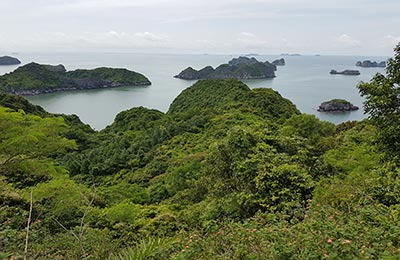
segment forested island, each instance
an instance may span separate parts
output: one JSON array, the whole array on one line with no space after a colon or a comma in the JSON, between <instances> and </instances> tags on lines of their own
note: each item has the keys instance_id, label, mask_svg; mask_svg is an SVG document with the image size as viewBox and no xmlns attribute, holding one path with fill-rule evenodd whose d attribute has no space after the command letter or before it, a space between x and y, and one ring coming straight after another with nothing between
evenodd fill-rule
<instances>
[{"instance_id":1,"label":"forested island","mask_svg":"<svg viewBox=\"0 0 400 260\"><path fill-rule=\"evenodd\" d=\"M177 78L189 80L193 80L215 78L224 78L247 79L254 79L273 78L275 77L276 65L272 64L268 61L264 62L260 62L254 57L250 58L241 56L241 57L233 59L226 64L223 64L214 69L212 66L207 66L200 70L196 70L191 67L187 68L174 77ZM279 60L278 62L283 62Z\"/></svg>"},{"instance_id":2,"label":"forested island","mask_svg":"<svg viewBox=\"0 0 400 260\"><path fill-rule=\"evenodd\" d=\"M35 95L63 91L79 90L105 88L128 86L144 86L152 84L145 76L139 73L125 69L115 68L98 68L90 70L80 69L72 71L67 71L63 65L46 65L34 63L30 63L18 68L13 72L0 76L0 92L23 95Z\"/></svg>"},{"instance_id":3,"label":"forested island","mask_svg":"<svg viewBox=\"0 0 400 260\"><path fill-rule=\"evenodd\" d=\"M344 259L398 259L400 255L400 135L399 85L400 44L384 75L378 73L370 82L362 82L357 86L365 101L364 107L370 118L359 122L347 122L337 125L319 120L313 115L301 114L294 104L272 89L252 89L236 79L213 79L201 80L185 90L174 100L166 113L142 107L134 108L119 113L112 124L102 131L94 131L75 116L51 114L20 96L0 94L0 258L55 259Z\"/></svg>"},{"instance_id":4,"label":"forested island","mask_svg":"<svg viewBox=\"0 0 400 260\"><path fill-rule=\"evenodd\" d=\"M321 104L318 109L319 112L337 112L354 111L359 109L360 108L352 104L348 101L343 99L332 99L332 100L321 103Z\"/></svg>"},{"instance_id":5,"label":"forested island","mask_svg":"<svg viewBox=\"0 0 400 260\"><path fill-rule=\"evenodd\" d=\"M356 66L361 67L368 68L375 67L379 67L383 68L386 67L386 62L384 61L379 62L367 60L363 60L365 61L360 61L356 62Z\"/></svg>"},{"instance_id":6,"label":"forested island","mask_svg":"<svg viewBox=\"0 0 400 260\"><path fill-rule=\"evenodd\" d=\"M21 61L18 59L14 57L8 56L1 56L0 59L0 65L16 65L21 64Z\"/></svg>"}]
</instances>

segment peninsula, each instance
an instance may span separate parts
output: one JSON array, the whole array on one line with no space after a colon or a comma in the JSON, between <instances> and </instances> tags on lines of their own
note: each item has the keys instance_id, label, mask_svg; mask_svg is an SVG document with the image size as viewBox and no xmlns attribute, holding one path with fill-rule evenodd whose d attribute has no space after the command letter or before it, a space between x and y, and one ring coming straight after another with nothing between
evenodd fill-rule
<instances>
[{"instance_id":1,"label":"peninsula","mask_svg":"<svg viewBox=\"0 0 400 260\"><path fill-rule=\"evenodd\" d=\"M0 92L21 95L35 95L55 92L60 91L66 91L92 89L120 87L125 86L139 86L150 85L151 83L145 76L139 73L125 69L119 68L107 68L103 67L90 70L82 69L71 71L67 71L63 65L56 66L30 63L18 68L13 72L0 76Z\"/></svg>"},{"instance_id":2,"label":"peninsula","mask_svg":"<svg viewBox=\"0 0 400 260\"><path fill-rule=\"evenodd\" d=\"M232 59L227 64L223 64L214 69L212 66L207 66L200 70L196 70L191 67L187 68L174 77L177 78L189 80L193 80L215 78L224 78L247 79L255 79L274 78L275 76L276 66L267 61L265 62L259 62L256 58L242 57Z\"/></svg>"}]
</instances>

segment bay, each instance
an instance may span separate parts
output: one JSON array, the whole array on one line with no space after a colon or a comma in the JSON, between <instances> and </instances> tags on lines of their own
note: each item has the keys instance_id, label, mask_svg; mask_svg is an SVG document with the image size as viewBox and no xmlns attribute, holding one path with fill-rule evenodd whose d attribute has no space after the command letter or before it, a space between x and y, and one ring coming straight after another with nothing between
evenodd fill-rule
<instances>
[{"instance_id":1,"label":"bay","mask_svg":"<svg viewBox=\"0 0 400 260\"><path fill-rule=\"evenodd\" d=\"M31 102L41 106L51 113L77 114L83 122L87 123L95 129L100 130L112 123L115 117L119 112L135 107L141 106L166 112L174 99L181 91L195 83L195 81L180 80L172 77L188 66L198 69L210 65L215 67L239 55L193 55L159 54L117 53L22 53L15 55L25 64L33 61L38 63L49 64L64 64L68 71L80 68L92 69L98 67L118 67L130 69L146 75L153 84L149 87L126 87L83 91L61 92L35 96L26 96ZM274 79L243 81L251 88L272 88L293 102L301 112L315 115L322 120L326 120L336 124L350 120L360 120L366 117L362 109L353 112L339 113L321 113L316 110L320 103L335 98L343 98L362 108L363 100L360 96L356 87L360 81L369 81L376 72L384 73L384 68L360 68L355 66L356 61L369 59L379 61L386 60L388 57L352 56L285 56L286 66L279 66ZM329 75L331 68L336 70L355 69L360 70L361 76ZM283 57L276 55L261 55L255 57L261 61L271 61ZM19 66L0 66L0 75L13 71Z\"/></svg>"}]
</instances>

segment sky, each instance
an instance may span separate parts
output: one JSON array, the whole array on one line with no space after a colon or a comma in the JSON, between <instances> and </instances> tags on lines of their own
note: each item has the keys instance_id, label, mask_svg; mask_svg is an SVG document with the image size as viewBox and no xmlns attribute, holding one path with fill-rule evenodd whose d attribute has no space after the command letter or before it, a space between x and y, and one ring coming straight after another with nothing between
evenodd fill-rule
<instances>
[{"instance_id":1,"label":"sky","mask_svg":"<svg viewBox=\"0 0 400 260\"><path fill-rule=\"evenodd\" d=\"M230 54L247 53L270 54L290 53L338 55L378 55L391 56L395 45L400 41L400 0L207 0L23 0L0 0L0 53L11 52L52 52L71 51L161 53L189 53Z\"/></svg>"}]
</instances>

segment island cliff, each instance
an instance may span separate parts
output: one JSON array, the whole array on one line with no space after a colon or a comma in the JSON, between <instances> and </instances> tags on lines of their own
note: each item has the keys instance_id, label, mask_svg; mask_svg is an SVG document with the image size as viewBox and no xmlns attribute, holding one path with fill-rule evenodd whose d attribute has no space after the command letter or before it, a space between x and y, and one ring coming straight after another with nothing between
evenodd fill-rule
<instances>
[{"instance_id":1,"label":"island cliff","mask_svg":"<svg viewBox=\"0 0 400 260\"><path fill-rule=\"evenodd\" d=\"M283 58L279 59L278 59L272 62L273 65L278 66L284 66L285 64L285 59Z\"/></svg>"},{"instance_id":2,"label":"island cliff","mask_svg":"<svg viewBox=\"0 0 400 260\"><path fill-rule=\"evenodd\" d=\"M382 68L386 67L386 62L384 61L379 62L367 60L363 61L358 61L356 64L356 66L361 67L367 68L374 67L382 67Z\"/></svg>"},{"instance_id":3,"label":"island cliff","mask_svg":"<svg viewBox=\"0 0 400 260\"><path fill-rule=\"evenodd\" d=\"M126 86L131 86L150 85L151 83L145 76L136 72L125 69L107 68L98 68L90 70L80 69L73 71L67 71L63 65L51 66L53 65L45 65L34 63L30 63L18 68L13 72L0 76L0 91L6 93L24 95L35 95L60 91L65 91L91 89L106 88Z\"/></svg>"},{"instance_id":4,"label":"island cliff","mask_svg":"<svg viewBox=\"0 0 400 260\"><path fill-rule=\"evenodd\" d=\"M319 112L341 112L358 110L359 109L358 107L343 99L334 99L329 101L321 103L321 104L318 109Z\"/></svg>"},{"instance_id":5,"label":"island cliff","mask_svg":"<svg viewBox=\"0 0 400 260\"><path fill-rule=\"evenodd\" d=\"M174 77L177 78L189 80L193 80L213 78L224 78L247 79L256 79L271 78L275 77L276 66L268 62L261 62L254 58L242 57L232 59L227 64L223 64L214 69L212 66L207 66L200 70L196 70L191 67L187 68Z\"/></svg>"},{"instance_id":6,"label":"island cliff","mask_svg":"<svg viewBox=\"0 0 400 260\"><path fill-rule=\"evenodd\" d=\"M21 64L21 61L16 58L8 56L4 56L0 57L0 65L16 65Z\"/></svg>"}]
</instances>

